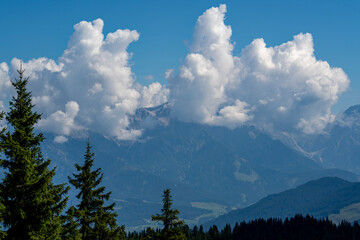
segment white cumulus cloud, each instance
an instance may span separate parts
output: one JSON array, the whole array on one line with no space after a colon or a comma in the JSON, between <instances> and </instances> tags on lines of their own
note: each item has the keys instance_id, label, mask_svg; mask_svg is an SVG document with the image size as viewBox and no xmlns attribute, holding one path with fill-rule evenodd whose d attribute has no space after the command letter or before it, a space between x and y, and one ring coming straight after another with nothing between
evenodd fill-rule
<instances>
[{"instance_id":1,"label":"white cumulus cloud","mask_svg":"<svg viewBox=\"0 0 360 240\"><path fill-rule=\"evenodd\" d=\"M282 132L304 133L308 134L321 133L327 124L335 120L330 110L341 94L348 88L349 79L341 68L332 67L326 62L315 58L312 34L307 33L294 36L292 40L276 46L267 46L263 39L256 39L243 49L240 57L233 54L232 28L225 24L226 4L206 10L197 20L194 30L194 38L189 53L178 70L168 69L165 73L167 85L154 82L146 86L136 83L134 74L129 63L132 54L127 51L128 46L139 39L139 34L136 30L120 29L103 36L104 22L100 19L90 22L82 21L74 26L74 31L64 52L57 60L42 58L34 59L24 63L25 75L30 76L29 88L32 92L34 102L38 111L43 113L43 119L38 125L40 129L57 134L55 141L63 144L74 132L89 129L119 139L135 139L142 134L141 130L130 128L129 115L134 114L137 108L152 107L168 102L173 117L183 121L235 128L249 123L273 133ZM6 63L0 63L0 107L4 105L4 99L8 99L11 91L9 75L16 78L16 70L19 66L19 59L14 58L11 63L11 71ZM153 81L153 76L148 74L145 78Z\"/></svg>"},{"instance_id":2,"label":"white cumulus cloud","mask_svg":"<svg viewBox=\"0 0 360 240\"><path fill-rule=\"evenodd\" d=\"M237 64L240 60L232 55L233 46L230 42L232 31L230 27L224 24L224 20L226 9L226 5L220 5L220 7L208 9L203 15L198 18L195 28L194 41L192 48L192 53L188 54L183 65L179 69L178 75L168 79L170 91L171 99L173 103L173 114L181 120L190 121L218 125L227 125L232 118L234 122L229 124L233 125L241 124L252 118L247 114L246 103L236 98L230 99L226 91L239 71ZM229 110L231 109L242 115L242 117L230 117Z\"/></svg>"},{"instance_id":3,"label":"white cumulus cloud","mask_svg":"<svg viewBox=\"0 0 360 240\"><path fill-rule=\"evenodd\" d=\"M249 45L243 49L241 56L234 56L233 51L234 46L231 41L232 29L224 23L226 8L225 4L215 8L210 8L199 17L196 23L192 47L177 75L168 78L170 93L170 100L174 106L172 112L174 116L183 121L190 121L233 128L247 123L252 124L271 132L281 131L298 132L309 134L322 132L325 126L334 119L330 109L337 101L339 96L348 88L349 79L342 69L332 67L325 61L318 60L314 55L313 39L310 33L295 35L293 40L274 47L267 47L263 39L256 39Z\"/></svg>"},{"instance_id":4,"label":"white cumulus cloud","mask_svg":"<svg viewBox=\"0 0 360 240\"><path fill-rule=\"evenodd\" d=\"M41 129L58 134L57 142L64 142L64 137L70 135L75 131L81 129L90 129L118 139L134 139L140 135L142 131L129 129L129 122L128 115L133 114L138 107L158 105L167 101L167 90L158 83L153 83L148 86L139 87L129 64L130 55L127 51L129 44L139 39L139 33L134 30L117 30L104 36L102 32L104 24L100 18L92 22L82 21L74 26L74 30L67 47L63 54L57 61L46 58L34 59L24 63L25 75L30 76L29 88L32 92L34 102L38 111L43 113L43 119L38 125ZM12 73L19 67L19 60L15 58L12 61ZM6 65L2 64L0 72L4 69L6 73ZM0 85L5 80L0 76Z\"/></svg>"},{"instance_id":5,"label":"white cumulus cloud","mask_svg":"<svg viewBox=\"0 0 360 240\"><path fill-rule=\"evenodd\" d=\"M239 76L235 82L234 87L229 91L229 95L240 95L244 101L254 107L255 124L270 130L292 131L299 130L308 134L317 133L321 132L328 123L333 121L334 117L331 113L330 109L337 101L339 96L348 88L349 80L346 74L339 68L333 68L325 61L317 60L314 55L313 40L310 33L295 35L293 40L275 47L267 47L263 39L256 39L243 50L241 58L241 70Z\"/></svg>"},{"instance_id":6,"label":"white cumulus cloud","mask_svg":"<svg viewBox=\"0 0 360 240\"><path fill-rule=\"evenodd\" d=\"M141 94L140 104L139 107L152 107L160 105L167 102L168 101L169 89L157 82L153 83L148 86L141 86L140 90Z\"/></svg>"},{"instance_id":7,"label":"white cumulus cloud","mask_svg":"<svg viewBox=\"0 0 360 240\"><path fill-rule=\"evenodd\" d=\"M69 136L74 131L80 130L81 128L82 127L76 125L75 120L74 120L79 111L79 106L76 102L72 101L69 101L65 106L65 112L59 110L54 113L53 113L48 117L40 120L38 124L38 127L42 130L55 133L56 134Z\"/></svg>"},{"instance_id":8,"label":"white cumulus cloud","mask_svg":"<svg viewBox=\"0 0 360 240\"><path fill-rule=\"evenodd\" d=\"M9 66L4 62L2 63L0 63L0 111L4 110L4 101L3 103L2 99L5 99L9 97L9 93L11 84L9 76Z\"/></svg>"}]
</instances>

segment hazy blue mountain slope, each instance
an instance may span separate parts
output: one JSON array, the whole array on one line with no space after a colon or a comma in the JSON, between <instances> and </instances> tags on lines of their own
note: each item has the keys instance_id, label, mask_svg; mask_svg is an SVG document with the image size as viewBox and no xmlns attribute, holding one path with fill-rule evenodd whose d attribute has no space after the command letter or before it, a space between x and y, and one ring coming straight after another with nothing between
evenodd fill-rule
<instances>
[{"instance_id":1,"label":"hazy blue mountain slope","mask_svg":"<svg viewBox=\"0 0 360 240\"><path fill-rule=\"evenodd\" d=\"M163 106L150 109L139 109L132 119L132 126L140 128L147 128L138 141L117 141L92 132L87 137L72 138L66 143L60 144L53 142L54 136L48 134L43 146L44 152L53 162L57 167L56 182L67 182L67 177L74 172L74 163L82 163L86 140L89 136L95 155L95 167L101 167L104 173L104 185L113 192L112 197L120 203L124 203L119 211L119 221L129 226L138 225L139 221L145 223L150 217L146 209L152 204L160 204L162 192L165 188L171 188L176 203L183 207L181 211L185 218L196 221L193 212L199 213L197 220L201 221L225 212L232 207L245 207L272 193L279 192L299 185L313 179L324 176L339 176L349 180L355 181L358 177L351 173L335 169L327 170L314 161L300 154L276 140L252 127L246 126L232 130L222 127L213 127L199 124L179 122L175 120L169 120L169 109ZM127 217L125 213L136 204L137 214L142 215L142 220L136 220L131 216ZM75 194L72 190L72 199ZM211 211L210 215L204 212Z\"/></svg>"},{"instance_id":2,"label":"hazy blue mountain slope","mask_svg":"<svg viewBox=\"0 0 360 240\"><path fill-rule=\"evenodd\" d=\"M351 204L360 202L360 183L352 183L339 178L332 178L328 177L317 180L311 181L294 189L289 190L276 194L269 195L258 202L257 203L243 209L235 210L208 222L204 225L209 226L214 224L220 226L224 226L226 223L235 224L236 222L247 221L258 218L282 218L291 217L299 213L304 215L308 214L317 217L326 217L331 214L338 213L343 208Z\"/></svg>"},{"instance_id":3,"label":"hazy blue mountain slope","mask_svg":"<svg viewBox=\"0 0 360 240\"><path fill-rule=\"evenodd\" d=\"M305 182L319 176L323 170L320 165L290 149L279 141L275 140L252 127L244 127L232 130L221 127L213 127L197 124L172 121L168 127L159 127L146 131L143 137L144 141L135 142L124 151L123 157L134 166L146 172L169 179L194 186L217 194L213 195L213 200L220 200L219 196L231 204L247 205L270 193L281 191Z\"/></svg>"},{"instance_id":4,"label":"hazy blue mountain slope","mask_svg":"<svg viewBox=\"0 0 360 240\"><path fill-rule=\"evenodd\" d=\"M298 144L306 151L312 154L314 160L325 167L346 169L347 170L352 171L358 174L360 173L360 104L349 108L332 124L328 128L324 134L309 136L305 136L298 138Z\"/></svg>"}]
</instances>

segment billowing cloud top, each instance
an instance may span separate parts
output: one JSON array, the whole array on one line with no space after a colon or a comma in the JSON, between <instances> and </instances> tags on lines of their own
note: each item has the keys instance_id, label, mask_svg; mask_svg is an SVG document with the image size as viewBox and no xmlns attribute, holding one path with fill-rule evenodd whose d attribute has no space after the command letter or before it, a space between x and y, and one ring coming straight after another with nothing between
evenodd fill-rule
<instances>
[{"instance_id":1,"label":"billowing cloud top","mask_svg":"<svg viewBox=\"0 0 360 240\"><path fill-rule=\"evenodd\" d=\"M330 110L332 105L336 103L340 94L348 88L349 80L345 73L339 68L331 68L327 62L318 60L314 56L313 40L311 34L298 34L293 40L276 47L267 47L263 39L256 39L242 51L241 57L233 56L233 45L230 40L232 32L230 27L224 24L226 5L220 5L220 7L208 9L203 15L198 18L195 29L192 53L188 54L184 63L179 69L179 74L168 79L174 116L182 120L232 127L236 127L246 123L250 123L271 132L278 131L295 132L299 131L309 134L321 132L327 124L335 119Z\"/></svg>"},{"instance_id":2,"label":"billowing cloud top","mask_svg":"<svg viewBox=\"0 0 360 240\"><path fill-rule=\"evenodd\" d=\"M298 34L293 40L275 47L267 47L263 39L256 39L242 51L241 56L233 56L234 45L231 41L232 29L224 23L226 5L220 5L204 12L197 20L194 33L194 40L190 52L176 74L173 69L166 70L165 75L168 82L168 88L156 82L143 86L135 82L134 75L128 62L132 54L127 52L128 45L138 40L139 34L134 30L118 30L104 37L102 32L104 23L101 19L90 22L80 22L74 26L74 32L63 55L56 61L48 58L37 58L23 64L30 79L29 87L33 94L33 99L38 111L43 113L44 119L39 122L38 128L57 134L55 141L64 142L75 132L88 129L121 139L134 139L140 135L142 131L129 128L129 117L138 107L153 107L169 101L173 116L183 121L194 122L233 128L246 124L252 124L271 132L301 132L309 134L321 132L334 117L330 110L332 105L336 103L340 94L348 88L349 80L341 68L331 68L327 62L315 59L312 34ZM14 57L11 63L11 71L6 63L0 63L0 100L8 98L10 83L9 73L15 73L20 61ZM5 105L0 101L0 108Z\"/></svg>"},{"instance_id":3,"label":"billowing cloud top","mask_svg":"<svg viewBox=\"0 0 360 240\"><path fill-rule=\"evenodd\" d=\"M163 88L159 83L153 83L148 86L140 86L134 82L134 76L128 63L131 54L127 53L127 48L130 43L138 40L139 35L136 31L120 30L110 33L104 38L102 32L104 23L100 18L92 22L82 21L74 26L74 32L63 55L56 61L45 58L34 59L24 63L26 74L30 76L29 87L33 94L33 99L38 111L44 113L44 117L37 126L42 130L52 132L59 136L55 139L59 142L66 142L66 137L79 130L88 129L100 132L108 136L113 136L119 139L133 139L141 134L140 130L129 129L128 114L132 114L139 107L147 107L164 103L167 99L168 90ZM15 58L12 62L13 73L19 67L19 60ZM6 73L7 65L2 63L1 71ZM5 80L0 80L1 85Z\"/></svg>"}]
</instances>

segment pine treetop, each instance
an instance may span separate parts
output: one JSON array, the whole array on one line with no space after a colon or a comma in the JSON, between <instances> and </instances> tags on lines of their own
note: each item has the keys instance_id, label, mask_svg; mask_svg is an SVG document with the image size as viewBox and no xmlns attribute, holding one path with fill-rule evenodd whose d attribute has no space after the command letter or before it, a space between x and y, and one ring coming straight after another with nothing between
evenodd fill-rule
<instances>
[{"instance_id":1,"label":"pine treetop","mask_svg":"<svg viewBox=\"0 0 360 240\"><path fill-rule=\"evenodd\" d=\"M163 228L161 232L161 233L156 235L155 238L160 239L186 239L185 235L182 233L181 229L184 225L184 221L179 219L178 214L179 214L179 210L171 208L173 204L170 189L166 189L164 190L163 199L163 207L161 210L162 214L157 214L152 216L152 221L161 221L163 224Z\"/></svg>"},{"instance_id":2,"label":"pine treetop","mask_svg":"<svg viewBox=\"0 0 360 240\"><path fill-rule=\"evenodd\" d=\"M28 78L24 78L23 74L25 70L20 67L19 74L19 78L12 82L16 92L9 104L9 112L5 114L8 128L1 133L0 140L1 149L5 156L0 163L5 170L3 180L0 186L1 201L6 209L4 212L4 225L7 229L8 239L38 239L42 237L50 239L58 239L61 228L60 215L66 204L67 200L64 196L68 190L64 184L56 185L52 184L52 179L55 174L55 169L49 170L50 160L44 160L41 152L40 145L44 138L41 133L36 134L34 131L35 124L41 119L41 115L33 110L34 106L31 101L31 92L27 91Z\"/></svg>"},{"instance_id":3,"label":"pine treetop","mask_svg":"<svg viewBox=\"0 0 360 240\"><path fill-rule=\"evenodd\" d=\"M118 239L124 237L124 228L117 225L116 220L117 215L114 211L115 203L105 206L105 202L109 200L111 192L105 192L105 187L100 185L103 178L103 174L100 168L92 170L94 163L94 153L91 152L91 148L89 139L86 145L86 151L84 155L85 160L83 165L75 164L77 173L74 173L72 178L69 177L69 182L80 192L75 196L81 201L76 207L74 215L80 225L80 232L82 236L82 239Z\"/></svg>"}]
</instances>

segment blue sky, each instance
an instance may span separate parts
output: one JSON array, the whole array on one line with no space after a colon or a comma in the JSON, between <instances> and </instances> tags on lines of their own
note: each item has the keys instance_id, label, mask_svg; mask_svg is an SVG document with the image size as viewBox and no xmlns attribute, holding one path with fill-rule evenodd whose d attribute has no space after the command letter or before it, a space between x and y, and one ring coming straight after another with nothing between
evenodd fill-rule
<instances>
[{"instance_id":1,"label":"blue sky","mask_svg":"<svg viewBox=\"0 0 360 240\"><path fill-rule=\"evenodd\" d=\"M193 40L194 27L198 18L210 7L218 7L222 2L228 6L224 24L231 26L232 30L231 42L234 46L234 56L241 56L242 50L256 38L263 38L268 46L276 46L292 40L294 35L301 33L311 33L314 41L315 56L319 60L327 61L331 67L341 67L351 80L349 89L341 95L339 102L332 107L333 114L344 110L351 105L358 104L360 99L360 69L358 57L360 53L359 39L360 35L360 2L355 0L343 1L311 1L307 0L303 1L282 0L272 1L261 0L223 1L212 0L154 1L146 0L140 1L96 1L92 0L62 1L33 1L17 0L9 1L1 0L0 5L0 20L2 28L0 42L1 49L0 56L0 62L10 63L11 59L15 57L27 61L34 58L45 57L56 60L61 56L66 48L70 37L74 31L73 26L83 20L90 22L100 17L104 22L103 35L121 29L136 30L140 35L139 40L130 44L128 49L133 55L130 61L131 69L139 83L146 85L153 81L157 81L163 84L167 84L163 73L168 69L178 69L183 63L188 53ZM147 75L155 76L152 81L146 79Z\"/></svg>"}]
</instances>

